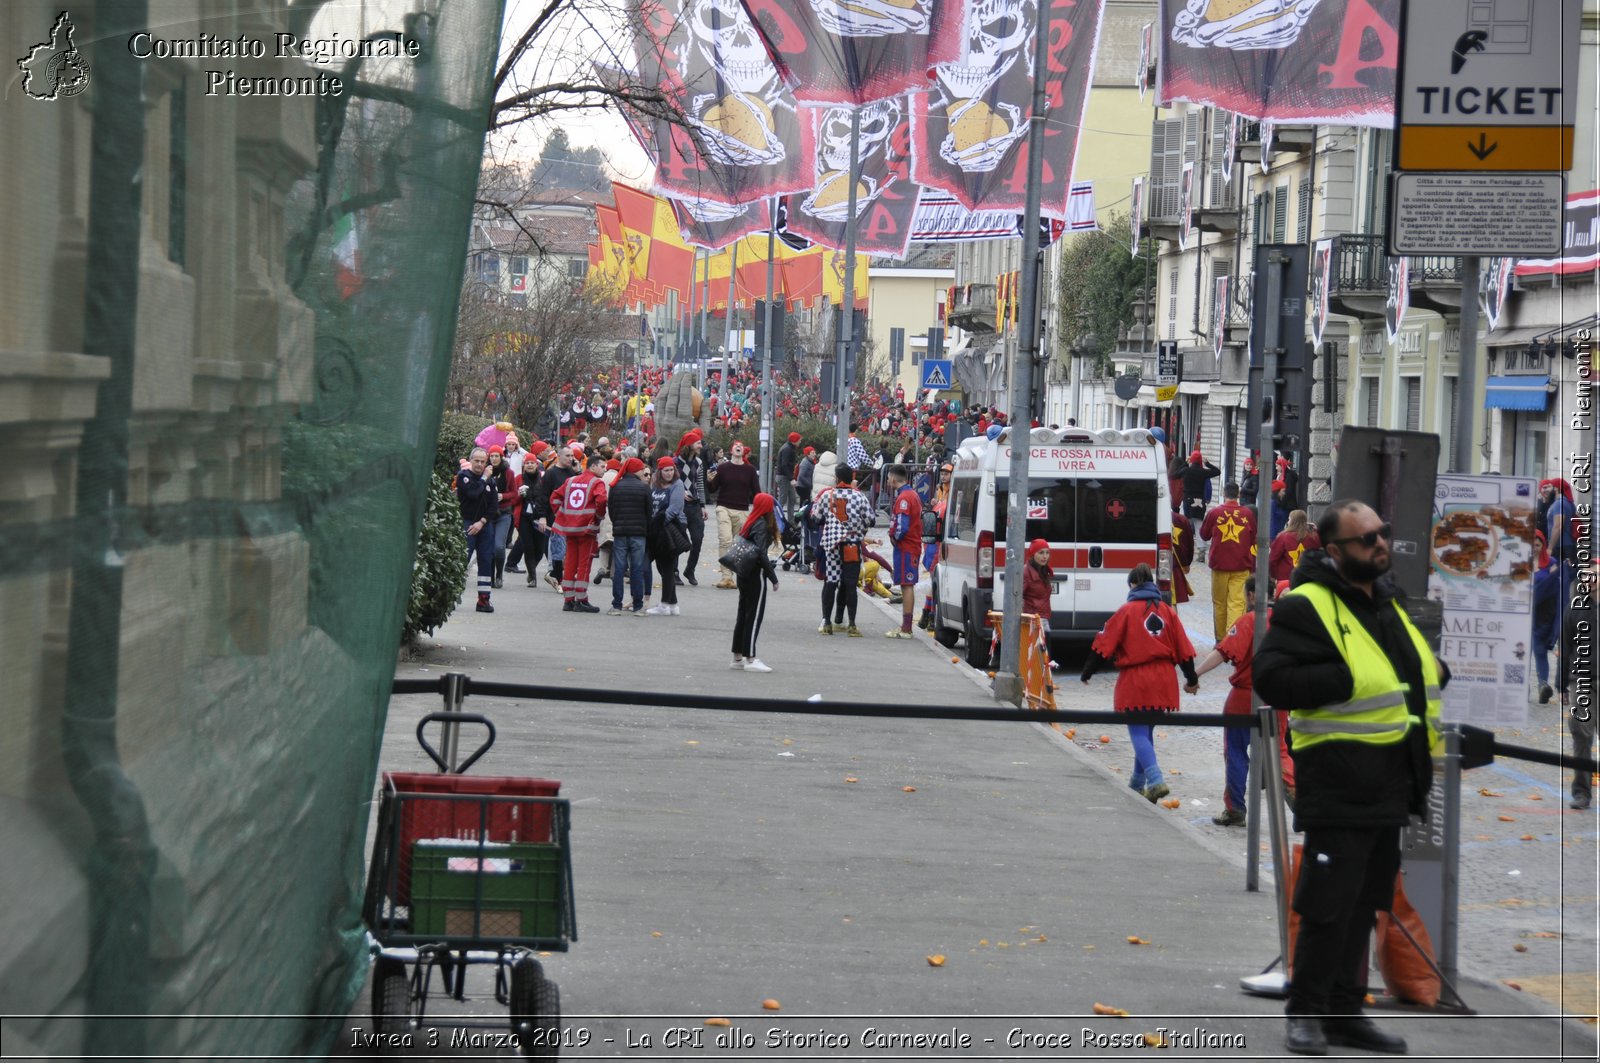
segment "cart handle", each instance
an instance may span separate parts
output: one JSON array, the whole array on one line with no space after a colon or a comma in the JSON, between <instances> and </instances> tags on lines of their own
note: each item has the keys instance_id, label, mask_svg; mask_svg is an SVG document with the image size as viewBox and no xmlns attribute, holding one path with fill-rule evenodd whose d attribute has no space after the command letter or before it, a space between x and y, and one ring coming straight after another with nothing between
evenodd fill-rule
<instances>
[{"instance_id":1,"label":"cart handle","mask_svg":"<svg viewBox=\"0 0 1600 1063\"><path fill-rule=\"evenodd\" d=\"M417 738L424 752L430 757L443 773L450 773L451 769L442 757L428 741L424 733L427 725L433 722L482 724L489 734L480 747L457 768L455 774L462 774L482 757L494 744L497 732L491 720L481 714L453 712L430 712L420 719L417 728Z\"/></svg>"}]
</instances>

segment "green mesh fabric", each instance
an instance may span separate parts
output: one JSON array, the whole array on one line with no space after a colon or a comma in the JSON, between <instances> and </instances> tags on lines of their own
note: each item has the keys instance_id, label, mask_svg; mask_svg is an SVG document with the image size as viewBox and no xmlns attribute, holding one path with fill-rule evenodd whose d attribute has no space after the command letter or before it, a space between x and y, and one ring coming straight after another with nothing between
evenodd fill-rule
<instances>
[{"instance_id":1,"label":"green mesh fabric","mask_svg":"<svg viewBox=\"0 0 1600 1063\"><path fill-rule=\"evenodd\" d=\"M0 8L6 91L0 95L0 439L0 634L6 661L0 673L0 890L0 996L7 1014L0 1035L8 1053L195 1055L313 1053L329 1045L367 970L360 910L363 845L385 712L439 418L500 27L499 3L100 0L11 0ZM262 44L262 57L174 54L173 45L245 39ZM374 49L401 55L346 59L339 44L367 39ZM283 56L281 33L318 43Z\"/></svg>"}]
</instances>

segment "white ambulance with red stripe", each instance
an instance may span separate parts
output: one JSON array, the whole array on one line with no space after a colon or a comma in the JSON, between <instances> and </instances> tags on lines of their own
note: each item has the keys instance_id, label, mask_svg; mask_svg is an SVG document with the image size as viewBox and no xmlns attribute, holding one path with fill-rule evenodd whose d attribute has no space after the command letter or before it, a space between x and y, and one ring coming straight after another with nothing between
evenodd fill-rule
<instances>
[{"instance_id":1,"label":"white ambulance with red stripe","mask_svg":"<svg viewBox=\"0 0 1600 1063\"><path fill-rule=\"evenodd\" d=\"M1030 432L1028 500L1025 542L1040 538L1049 542L1055 579L1050 624L1052 641L1090 641L1127 598L1127 573L1140 562L1151 565L1164 592L1171 588L1171 498L1163 447L1144 429L1091 431L1075 427L1062 430L1038 428ZM987 666L992 635L987 613L1003 608L1011 445L1009 428L993 441L970 436L956 452L934 583L936 639L949 649L965 638L969 664Z\"/></svg>"}]
</instances>

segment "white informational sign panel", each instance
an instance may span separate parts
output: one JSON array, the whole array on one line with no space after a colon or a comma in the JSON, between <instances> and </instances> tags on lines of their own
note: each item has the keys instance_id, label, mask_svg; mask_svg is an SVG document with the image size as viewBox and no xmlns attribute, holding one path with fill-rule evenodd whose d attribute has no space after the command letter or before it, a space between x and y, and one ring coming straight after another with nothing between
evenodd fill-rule
<instances>
[{"instance_id":1,"label":"white informational sign panel","mask_svg":"<svg viewBox=\"0 0 1600 1063\"><path fill-rule=\"evenodd\" d=\"M1573 133L1578 101L1579 42L1582 32L1582 0L1404 0L1399 38L1401 43L1397 100L1397 168L1402 170L1563 171L1572 167Z\"/></svg>"},{"instance_id":2,"label":"white informational sign panel","mask_svg":"<svg viewBox=\"0 0 1600 1063\"><path fill-rule=\"evenodd\" d=\"M1537 495L1532 478L1441 475L1436 479L1429 596L1443 604L1443 624L1439 655L1452 672L1443 696L1443 720L1490 728L1526 728L1529 714L1528 678L1533 664L1532 595L1536 559Z\"/></svg>"},{"instance_id":3,"label":"white informational sign panel","mask_svg":"<svg viewBox=\"0 0 1600 1063\"><path fill-rule=\"evenodd\" d=\"M1390 251L1391 255L1513 257L1558 254L1562 243L1565 184L1562 174L1482 174L1405 172L1394 174L1391 201Z\"/></svg>"}]
</instances>

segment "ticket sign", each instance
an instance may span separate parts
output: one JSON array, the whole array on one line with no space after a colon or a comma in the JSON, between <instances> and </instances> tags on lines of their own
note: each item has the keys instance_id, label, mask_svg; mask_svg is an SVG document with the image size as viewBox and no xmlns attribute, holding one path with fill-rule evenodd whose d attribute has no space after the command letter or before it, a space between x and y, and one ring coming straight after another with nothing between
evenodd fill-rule
<instances>
[{"instance_id":1,"label":"ticket sign","mask_svg":"<svg viewBox=\"0 0 1600 1063\"><path fill-rule=\"evenodd\" d=\"M1396 169L1447 171L1564 171L1571 168L1577 103L1582 0L1403 0L1400 36L1402 44L1397 93Z\"/></svg>"}]
</instances>

